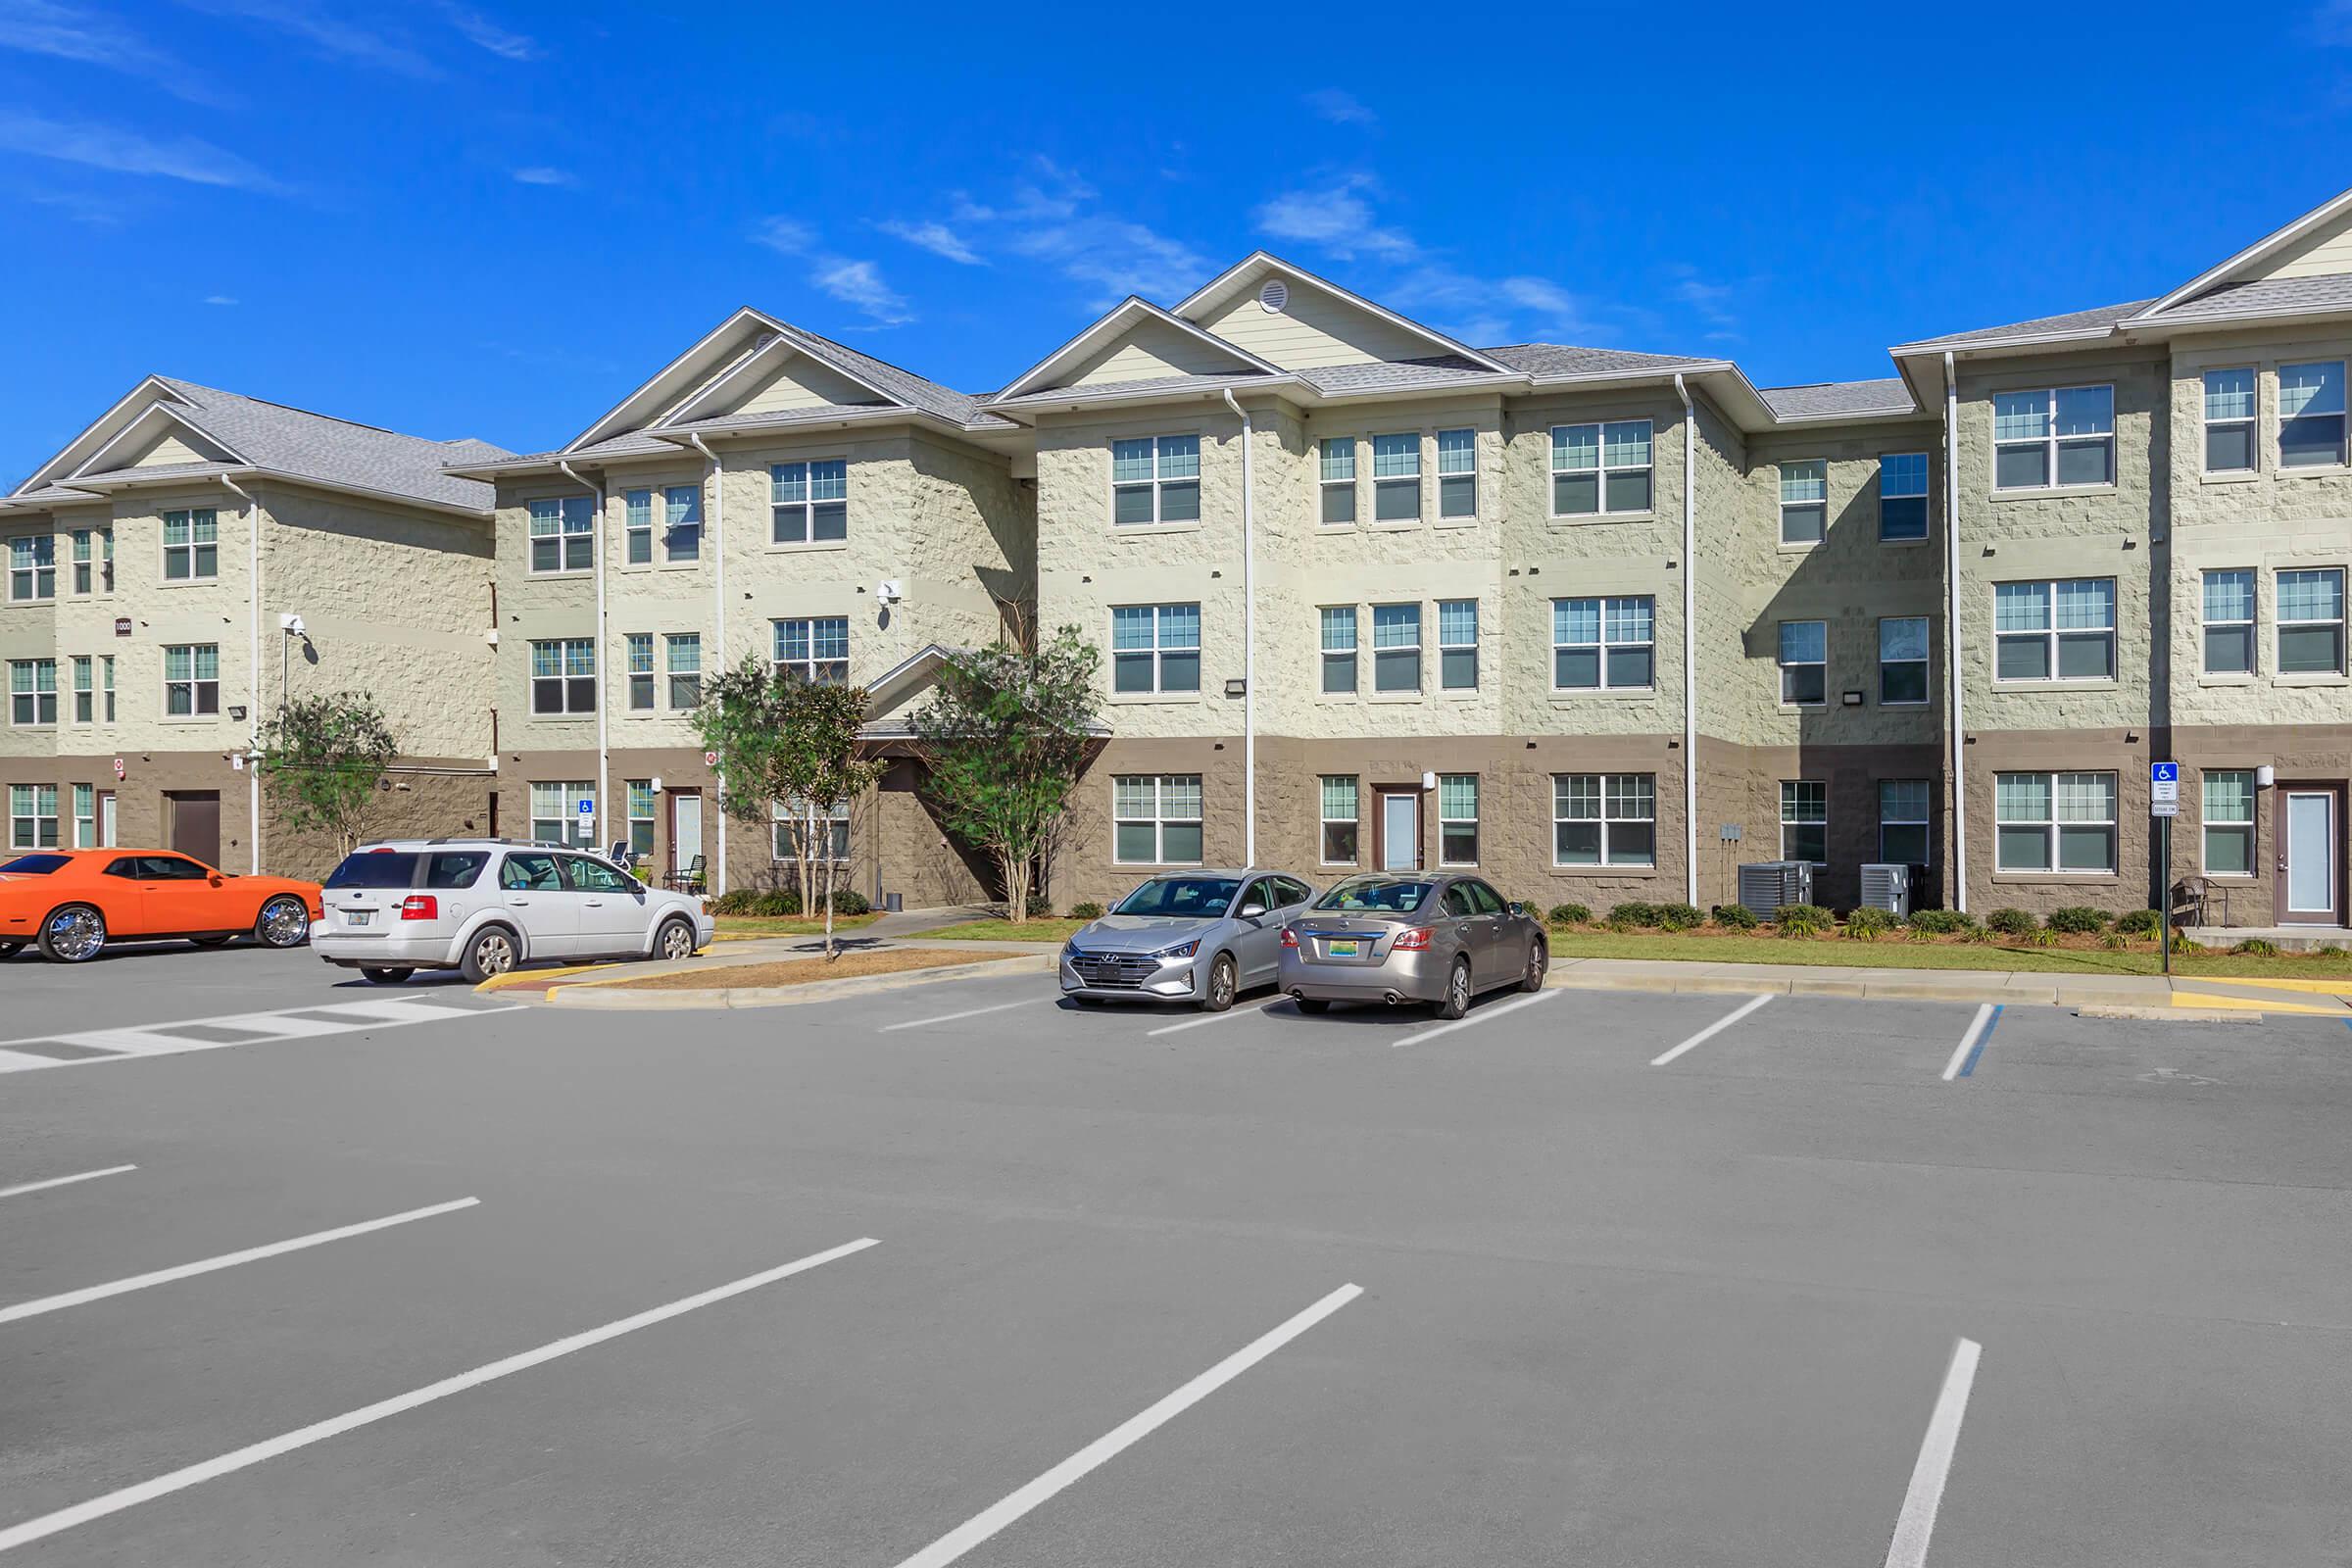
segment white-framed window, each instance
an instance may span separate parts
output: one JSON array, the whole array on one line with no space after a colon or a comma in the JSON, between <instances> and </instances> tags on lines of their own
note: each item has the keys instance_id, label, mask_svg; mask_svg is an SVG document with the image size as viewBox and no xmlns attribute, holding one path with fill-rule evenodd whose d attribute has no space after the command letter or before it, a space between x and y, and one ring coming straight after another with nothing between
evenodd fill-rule
<instances>
[{"instance_id":1,"label":"white-framed window","mask_svg":"<svg viewBox=\"0 0 2352 1568\"><path fill-rule=\"evenodd\" d=\"M1656 862L1656 775L1647 773L1553 774L1554 865L1654 866Z\"/></svg>"},{"instance_id":2,"label":"white-framed window","mask_svg":"<svg viewBox=\"0 0 2352 1568\"><path fill-rule=\"evenodd\" d=\"M213 509L194 509L166 512L163 516L163 572L165 581L217 580L219 573L219 539L217 512Z\"/></svg>"},{"instance_id":3,"label":"white-framed window","mask_svg":"<svg viewBox=\"0 0 2352 1568\"><path fill-rule=\"evenodd\" d=\"M2110 485L2115 481L2114 390L2112 384L2003 392L1994 396L1994 486L1999 491Z\"/></svg>"},{"instance_id":4,"label":"white-framed window","mask_svg":"<svg viewBox=\"0 0 2352 1568\"><path fill-rule=\"evenodd\" d=\"M1819 865L1827 864L1827 787L1824 781L1784 780L1781 784L1781 859L1803 860Z\"/></svg>"},{"instance_id":5,"label":"white-framed window","mask_svg":"<svg viewBox=\"0 0 2352 1568\"><path fill-rule=\"evenodd\" d=\"M2113 875L2117 869L2117 776L2113 771L1995 773L1996 870Z\"/></svg>"},{"instance_id":6,"label":"white-framed window","mask_svg":"<svg viewBox=\"0 0 2352 1568\"><path fill-rule=\"evenodd\" d=\"M44 850L58 848L58 801L56 785L10 785L10 847L14 850Z\"/></svg>"},{"instance_id":7,"label":"white-framed window","mask_svg":"<svg viewBox=\"0 0 2352 1568\"><path fill-rule=\"evenodd\" d=\"M1478 774L1441 774L1438 787L1439 810L1440 864L1445 865L1476 865L1479 861L1480 849Z\"/></svg>"},{"instance_id":8,"label":"white-framed window","mask_svg":"<svg viewBox=\"0 0 2352 1568\"><path fill-rule=\"evenodd\" d=\"M1654 602L1650 596L1553 600L1553 690L1646 690L1654 685Z\"/></svg>"},{"instance_id":9,"label":"white-framed window","mask_svg":"<svg viewBox=\"0 0 2352 1568\"><path fill-rule=\"evenodd\" d=\"M88 597L96 591L111 593L114 587L114 537L112 527L73 529L71 537L72 591L76 597Z\"/></svg>"},{"instance_id":10,"label":"white-framed window","mask_svg":"<svg viewBox=\"0 0 2352 1568\"><path fill-rule=\"evenodd\" d=\"M1149 525L1200 520L1200 436L1193 434L1121 439L1112 441L1112 520L1114 525Z\"/></svg>"},{"instance_id":11,"label":"white-framed window","mask_svg":"<svg viewBox=\"0 0 2352 1568\"><path fill-rule=\"evenodd\" d=\"M1827 506L1827 460L1806 460L1778 465L1780 511L1780 542L1785 545L1817 545L1826 537Z\"/></svg>"},{"instance_id":12,"label":"white-framed window","mask_svg":"<svg viewBox=\"0 0 2352 1568\"><path fill-rule=\"evenodd\" d=\"M534 499L527 504L531 574L542 575L591 571L594 565L596 504L591 496Z\"/></svg>"},{"instance_id":13,"label":"white-framed window","mask_svg":"<svg viewBox=\"0 0 2352 1568\"><path fill-rule=\"evenodd\" d=\"M1360 797L1357 777L1352 775L1326 775L1319 778L1320 863L1327 865L1354 865L1359 858L1360 828Z\"/></svg>"},{"instance_id":14,"label":"white-framed window","mask_svg":"<svg viewBox=\"0 0 2352 1568\"><path fill-rule=\"evenodd\" d=\"M165 710L168 716L212 716L220 712L220 662L218 645L168 645L163 649L165 669ZM109 702L109 715L111 720L113 703Z\"/></svg>"},{"instance_id":15,"label":"white-framed window","mask_svg":"<svg viewBox=\"0 0 2352 1568\"><path fill-rule=\"evenodd\" d=\"M73 830L73 847L76 849L89 849L98 847L98 832L96 807L97 793L94 785L77 783L72 786Z\"/></svg>"},{"instance_id":16,"label":"white-framed window","mask_svg":"<svg viewBox=\"0 0 2352 1568\"><path fill-rule=\"evenodd\" d=\"M839 542L847 539L848 469L847 459L771 464L771 542L778 545Z\"/></svg>"},{"instance_id":17,"label":"white-framed window","mask_svg":"<svg viewBox=\"0 0 2352 1568\"><path fill-rule=\"evenodd\" d=\"M654 492L650 489L632 489L624 493L624 522L625 562L629 564L651 564L653 558L653 531Z\"/></svg>"},{"instance_id":18,"label":"white-framed window","mask_svg":"<svg viewBox=\"0 0 2352 1568\"><path fill-rule=\"evenodd\" d=\"M1476 516L1478 510L1478 484L1476 470L1476 432L1472 429L1454 429L1436 432L1440 518L1467 518Z\"/></svg>"},{"instance_id":19,"label":"white-framed window","mask_svg":"<svg viewBox=\"0 0 2352 1568\"><path fill-rule=\"evenodd\" d=\"M1927 616L1883 617L1879 623L1881 691L1879 700L1883 706L1921 705L1929 700L1930 622Z\"/></svg>"},{"instance_id":20,"label":"white-framed window","mask_svg":"<svg viewBox=\"0 0 2352 1568\"><path fill-rule=\"evenodd\" d=\"M1321 690L1327 694L1353 694L1358 688L1358 613L1355 606L1320 608Z\"/></svg>"},{"instance_id":21,"label":"white-framed window","mask_svg":"<svg viewBox=\"0 0 2352 1568\"><path fill-rule=\"evenodd\" d=\"M2280 674L2343 673L2345 647L2345 574L2342 567L2281 570L2277 573L2277 672Z\"/></svg>"},{"instance_id":22,"label":"white-framed window","mask_svg":"<svg viewBox=\"0 0 2352 1568\"><path fill-rule=\"evenodd\" d=\"M2279 463L2281 467L2343 466L2346 459L2345 364L2341 361L2280 366L2279 370Z\"/></svg>"},{"instance_id":23,"label":"white-framed window","mask_svg":"<svg viewBox=\"0 0 2352 1568\"><path fill-rule=\"evenodd\" d=\"M624 781L628 845L632 858L640 861L650 859L655 847L656 794L651 779Z\"/></svg>"},{"instance_id":24,"label":"white-framed window","mask_svg":"<svg viewBox=\"0 0 2352 1568\"><path fill-rule=\"evenodd\" d=\"M57 668L55 659L10 661L11 724L15 726L55 726L58 712Z\"/></svg>"},{"instance_id":25,"label":"white-framed window","mask_svg":"<svg viewBox=\"0 0 2352 1568\"><path fill-rule=\"evenodd\" d=\"M629 633L624 638L628 709L633 711L652 711L656 707L656 681L653 633Z\"/></svg>"},{"instance_id":26,"label":"white-framed window","mask_svg":"<svg viewBox=\"0 0 2352 1568\"><path fill-rule=\"evenodd\" d=\"M1789 706L1823 706L1826 702L1826 621L1817 620L1779 622L1779 659L1782 704Z\"/></svg>"},{"instance_id":27,"label":"white-framed window","mask_svg":"<svg viewBox=\"0 0 2352 1568\"><path fill-rule=\"evenodd\" d=\"M1932 781L1924 779L1885 779L1879 785L1879 858L1881 862L1924 865L1932 862L1931 815L1933 793Z\"/></svg>"},{"instance_id":28,"label":"white-framed window","mask_svg":"<svg viewBox=\"0 0 2352 1568\"><path fill-rule=\"evenodd\" d=\"M1641 419L1555 426L1551 430L1552 514L1553 517L1647 514L1653 506L1652 428L1650 420Z\"/></svg>"},{"instance_id":29,"label":"white-framed window","mask_svg":"<svg viewBox=\"0 0 2352 1568\"><path fill-rule=\"evenodd\" d=\"M1195 603L1112 607L1113 691L1121 694L1197 693L1200 688L1200 609Z\"/></svg>"},{"instance_id":30,"label":"white-framed window","mask_svg":"<svg viewBox=\"0 0 2352 1568\"><path fill-rule=\"evenodd\" d=\"M1995 583L1995 676L2000 681L2109 680L2116 676L2116 582L2112 577Z\"/></svg>"},{"instance_id":31,"label":"white-framed window","mask_svg":"<svg viewBox=\"0 0 2352 1568\"><path fill-rule=\"evenodd\" d=\"M1417 432L1375 434L1372 439L1376 521L1417 521L1421 515L1421 438Z\"/></svg>"},{"instance_id":32,"label":"white-framed window","mask_svg":"<svg viewBox=\"0 0 2352 1568\"><path fill-rule=\"evenodd\" d=\"M1421 606L1417 603L1373 605L1373 633L1374 692L1419 692L1422 688L1421 665Z\"/></svg>"},{"instance_id":33,"label":"white-framed window","mask_svg":"<svg viewBox=\"0 0 2352 1568\"><path fill-rule=\"evenodd\" d=\"M1121 775L1113 777L1114 862L1124 864L1201 864L1203 848L1201 779L1200 774Z\"/></svg>"},{"instance_id":34,"label":"white-framed window","mask_svg":"<svg viewBox=\"0 0 2352 1568\"><path fill-rule=\"evenodd\" d=\"M699 633L664 634L665 667L668 684L668 706L672 710L684 711L698 707L701 699L702 662L702 640Z\"/></svg>"},{"instance_id":35,"label":"white-framed window","mask_svg":"<svg viewBox=\"0 0 2352 1568\"><path fill-rule=\"evenodd\" d=\"M1321 492L1320 516L1322 524L1335 526L1353 524L1357 519L1357 461L1356 438L1352 436L1324 437L1319 444L1320 484Z\"/></svg>"},{"instance_id":36,"label":"white-framed window","mask_svg":"<svg viewBox=\"0 0 2352 1568\"><path fill-rule=\"evenodd\" d=\"M100 656L102 723L112 726L117 720L116 676L116 656Z\"/></svg>"},{"instance_id":37,"label":"white-framed window","mask_svg":"<svg viewBox=\"0 0 2352 1568\"><path fill-rule=\"evenodd\" d=\"M596 649L592 638L537 640L530 642L531 669L531 712L543 715L587 714L596 710Z\"/></svg>"},{"instance_id":38,"label":"white-framed window","mask_svg":"<svg viewBox=\"0 0 2352 1568\"><path fill-rule=\"evenodd\" d=\"M73 701L73 722L77 725L89 725L95 722L96 705L94 659L89 656L73 656L72 662Z\"/></svg>"},{"instance_id":39,"label":"white-framed window","mask_svg":"<svg viewBox=\"0 0 2352 1568\"><path fill-rule=\"evenodd\" d=\"M665 562L671 564L691 563L700 560L702 533L702 491L700 485L668 487L664 492L664 528L663 549Z\"/></svg>"},{"instance_id":40,"label":"white-framed window","mask_svg":"<svg viewBox=\"0 0 2352 1568\"><path fill-rule=\"evenodd\" d=\"M849 677L849 621L847 616L775 619L773 623L774 672L814 684L845 685Z\"/></svg>"},{"instance_id":41,"label":"white-framed window","mask_svg":"<svg viewBox=\"0 0 2352 1568\"><path fill-rule=\"evenodd\" d=\"M2254 470L2257 466L2257 376L2252 367L2208 370L2202 375L2204 471L2211 473Z\"/></svg>"},{"instance_id":42,"label":"white-framed window","mask_svg":"<svg viewBox=\"0 0 2352 1568\"><path fill-rule=\"evenodd\" d=\"M2249 770L2206 770L2201 779L2201 809L2203 833L2203 869L2208 875L2248 876L2255 875L2256 793L2254 774Z\"/></svg>"},{"instance_id":43,"label":"white-framed window","mask_svg":"<svg viewBox=\"0 0 2352 1568\"><path fill-rule=\"evenodd\" d=\"M2202 668L2207 673L2253 673L2256 668L2256 575L2252 569L2206 570L2202 576Z\"/></svg>"},{"instance_id":44,"label":"white-framed window","mask_svg":"<svg viewBox=\"0 0 2352 1568\"><path fill-rule=\"evenodd\" d=\"M560 845L594 846L597 834L597 824L593 808L595 786L587 781L533 782L529 784L531 837L535 842ZM585 803L591 808L584 812L581 808Z\"/></svg>"},{"instance_id":45,"label":"white-framed window","mask_svg":"<svg viewBox=\"0 0 2352 1568\"><path fill-rule=\"evenodd\" d=\"M1896 542L1924 540L1929 536L1930 505L1930 460L1926 453L1883 454L1879 461L1880 541Z\"/></svg>"},{"instance_id":46,"label":"white-framed window","mask_svg":"<svg viewBox=\"0 0 2352 1568\"><path fill-rule=\"evenodd\" d=\"M797 797L772 804L772 858L780 862L797 862L803 833L809 834L815 860L838 864L849 860L851 854L851 819L846 803L812 807L805 800Z\"/></svg>"},{"instance_id":47,"label":"white-framed window","mask_svg":"<svg viewBox=\"0 0 2352 1568\"><path fill-rule=\"evenodd\" d=\"M53 534L17 535L9 540L9 602L14 603L45 602L54 599L56 588L55 540Z\"/></svg>"},{"instance_id":48,"label":"white-framed window","mask_svg":"<svg viewBox=\"0 0 2352 1568\"><path fill-rule=\"evenodd\" d=\"M1475 690L1479 684L1479 603L1473 599L1438 602L1438 640L1442 690Z\"/></svg>"}]
</instances>

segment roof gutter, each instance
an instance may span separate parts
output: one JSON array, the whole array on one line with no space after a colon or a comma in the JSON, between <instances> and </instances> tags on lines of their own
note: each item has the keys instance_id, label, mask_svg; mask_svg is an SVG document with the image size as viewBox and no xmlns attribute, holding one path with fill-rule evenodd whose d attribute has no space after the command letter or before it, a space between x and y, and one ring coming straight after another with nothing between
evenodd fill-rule
<instances>
[{"instance_id":1,"label":"roof gutter","mask_svg":"<svg viewBox=\"0 0 2352 1568\"><path fill-rule=\"evenodd\" d=\"M1958 400L1954 353L1946 351L1942 356L1944 381L1945 491L1947 549L1946 682L1950 728L1951 821L1953 838L1951 906L1964 913L1967 907L1967 835L1965 810L1963 708L1960 614L1961 608L1958 487Z\"/></svg>"},{"instance_id":2,"label":"roof gutter","mask_svg":"<svg viewBox=\"0 0 2352 1568\"><path fill-rule=\"evenodd\" d=\"M1683 408L1683 531L1682 701L1683 712L1684 854L1686 876L1686 904L1696 906L1698 898L1697 859L1697 782L1695 691L1696 550L1695 521L1695 407L1683 374L1674 375L1674 386Z\"/></svg>"},{"instance_id":3,"label":"roof gutter","mask_svg":"<svg viewBox=\"0 0 2352 1568\"><path fill-rule=\"evenodd\" d=\"M260 875L263 828L259 760L260 697L263 679L261 668L261 618L264 596L260 540L261 514L256 498L227 474L220 474L220 482L243 501L249 539L249 718L246 764L249 775L249 874Z\"/></svg>"},{"instance_id":4,"label":"roof gutter","mask_svg":"<svg viewBox=\"0 0 2352 1568\"><path fill-rule=\"evenodd\" d=\"M1254 526L1253 425L1250 415L1242 408L1230 387L1223 390L1223 400L1242 424L1243 495L1243 589L1245 602L1244 750L1245 775L1245 865L1255 866L1256 782L1254 706Z\"/></svg>"},{"instance_id":5,"label":"roof gutter","mask_svg":"<svg viewBox=\"0 0 2352 1568\"><path fill-rule=\"evenodd\" d=\"M607 689L607 585L606 494L602 485L589 483L565 461L557 465L568 478L593 494L596 503L592 552L595 591L595 641L594 645L598 764L597 787L597 848L609 844L609 772L610 757Z\"/></svg>"},{"instance_id":6,"label":"roof gutter","mask_svg":"<svg viewBox=\"0 0 2352 1568\"><path fill-rule=\"evenodd\" d=\"M712 651L722 674L726 668L726 618L724 511L724 484L719 463L700 432L689 432L688 439L709 463L711 494L711 543L714 582L714 634ZM724 895L727 889L726 810L717 811L715 874L712 883L715 894ZM714 778L718 795L723 803L725 792L723 759ZM674 860L676 847L673 843L671 853Z\"/></svg>"}]
</instances>

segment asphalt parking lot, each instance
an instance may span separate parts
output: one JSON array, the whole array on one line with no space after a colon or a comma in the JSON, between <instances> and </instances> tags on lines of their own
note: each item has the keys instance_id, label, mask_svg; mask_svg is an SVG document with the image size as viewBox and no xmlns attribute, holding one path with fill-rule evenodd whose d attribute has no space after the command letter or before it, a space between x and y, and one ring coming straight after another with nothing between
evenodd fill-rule
<instances>
[{"instance_id":1,"label":"asphalt parking lot","mask_svg":"<svg viewBox=\"0 0 2352 1568\"><path fill-rule=\"evenodd\" d=\"M1224 1564L2339 1565L2352 1528L2352 1262L2345 1256L2352 1029L2318 1017L2230 1026L2091 1021L2049 1007L1625 993L1498 994L1442 1031L1423 1014L1341 1011L1310 1019L1259 995L1224 1016L1064 1006L1043 974L1001 974L767 1011L628 1014L520 1004L455 986L357 987L306 955L239 949L118 957L80 969L0 964L0 1046L115 1033L125 1050L0 1071L0 1557L38 1564L760 1563L889 1568ZM232 1036L171 1049L186 1021Z\"/></svg>"}]
</instances>

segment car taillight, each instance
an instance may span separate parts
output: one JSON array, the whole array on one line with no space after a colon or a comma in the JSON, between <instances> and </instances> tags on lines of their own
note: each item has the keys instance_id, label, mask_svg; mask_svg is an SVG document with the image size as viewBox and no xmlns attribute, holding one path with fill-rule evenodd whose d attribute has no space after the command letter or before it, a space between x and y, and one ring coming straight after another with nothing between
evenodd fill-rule
<instances>
[{"instance_id":1,"label":"car taillight","mask_svg":"<svg viewBox=\"0 0 2352 1568\"><path fill-rule=\"evenodd\" d=\"M1299 945L1297 935L1292 929L1285 927L1281 934L1281 946L1286 949L1298 949Z\"/></svg>"},{"instance_id":2,"label":"car taillight","mask_svg":"<svg viewBox=\"0 0 2352 1568\"><path fill-rule=\"evenodd\" d=\"M1398 935L1393 944L1392 951L1424 951L1428 949L1433 933L1433 927L1409 928Z\"/></svg>"},{"instance_id":3,"label":"car taillight","mask_svg":"<svg viewBox=\"0 0 2352 1568\"><path fill-rule=\"evenodd\" d=\"M428 920L438 918L437 899L429 895L412 895L405 900L401 906L400 917L404 920Z\"/></svg>"}]
</instances>

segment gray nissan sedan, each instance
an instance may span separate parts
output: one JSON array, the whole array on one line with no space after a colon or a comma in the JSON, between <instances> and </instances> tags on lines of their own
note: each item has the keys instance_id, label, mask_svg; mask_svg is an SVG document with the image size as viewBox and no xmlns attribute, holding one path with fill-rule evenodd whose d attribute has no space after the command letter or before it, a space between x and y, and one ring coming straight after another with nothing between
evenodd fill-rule
<instances>
[{"instance_id":1,"label":"gray nissan sedan","mask_svg":"<svg viewBox=\"0 0 2352 1568\"><path fill-rule=\"evenodd\" d=\"M1106 915L1078 930L1063 950L1058 968L1062 993L1083 1006L1110 1000L1191 1001L1209 1012L1229 1008L1240 990L1276 980L1284 921L1305 909L1314 890L1301 879L1275 871L1247 868L1236 870L1200 870L1155 876L1138 886Z\"/></svg>"},{"instance_id":2,"label":"gray nissan sedan","mask_svg":"<svg viewBox=\"0 0 2352 1568\"><path fill-rule=\"evenodd\" d=\"M1295 999L1302 1012L1321 1012L1334 1001L1376 1003L1435 1003L1440 1017L1460 1018L1479 992L1511 985L1530 992L1542 990L1548 962L1544 928L1522 904L1506 902L1484 880L1463 874L1388 872L1352 876L1338 883L1283 931L1278 989Z\"/></svg>"}]
</instances>

